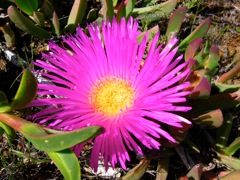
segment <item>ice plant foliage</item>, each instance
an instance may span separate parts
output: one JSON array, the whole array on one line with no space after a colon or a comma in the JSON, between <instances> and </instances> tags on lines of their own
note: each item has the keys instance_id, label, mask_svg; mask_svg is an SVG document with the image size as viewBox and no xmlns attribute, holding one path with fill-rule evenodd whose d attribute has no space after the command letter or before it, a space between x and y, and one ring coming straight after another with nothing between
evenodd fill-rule
<instances>
[{"instance_id":1,"label":"ice plant foliage","mask_svg":"<svg viewBox=\"0 0 240 180\"><path fill-rule=\"evenodd\" d=\"M188 111L191 107L179 106L177 103L186 101L185 96L190 93L182 90L190 85L182 80L188 75L190 70L186 68L188 62L180 63L182 56L174 58L178 49L175 45L178 39L174 38L163 48L163 44L157 45L159 38L158 32L147 49L147 34L139 45L137 41L137 36L141 33L138 29L138 23L131 18L127 22L123 17L119 23L114 18L112 22L102 22L101 27L95 24L88 25L89 36L85 34L81 28L77 28L76 34L72 36L62 37L65 44L64 48L59 46L54 43L49 43L50 53L43 53L43 60L37 60L35 64L47 71L41 72L41 76L50 80L53 83L40 83L38 86L38 93L41 97L34 101L33 106L45 106L47 107L34 115L34 121L41 123L46 123L50 128L61 129L67 131L81 128L93 125L99 125L105 128L105 132L95 138L90 161L92 167L97 170L99 158L103 160L107 169L109 161L113 168L118 162L122 168L126 169L126 161L131 161L128 153L129 149L143 156L142 146L151 149L159 149L161 145L160 138L165 138L175 143L174 139L167 131L167 127L181 127L191 124L188 120L173 113L175 111L179 111L183 112ZM73 148L76 154L79 155L84 144L80 144Z\"/></svg>"}]
</instances>

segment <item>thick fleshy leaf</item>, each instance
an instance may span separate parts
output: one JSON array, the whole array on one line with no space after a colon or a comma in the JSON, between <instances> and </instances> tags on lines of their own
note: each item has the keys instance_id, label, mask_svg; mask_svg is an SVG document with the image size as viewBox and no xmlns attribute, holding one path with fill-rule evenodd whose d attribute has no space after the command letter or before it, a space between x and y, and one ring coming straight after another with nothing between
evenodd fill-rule
<instances>
[{"instance_id":1,"label":"thick fleshy leaf","mask_svg":"<svg viewBox=\"0 0 240 180\"><path fill-rule=\"evenodd\" d=\"M240 60L231 70L227 72L220 76L220 77L217 82L222 83L227 81L236 75L240 72Z\"/></svg>"},{"instance_id":2,"label":"thick fleshy leaf","mask_svg":"<svg viewBox=\"0 0 240 180\"><path fill-rule=\"evenodd\" d=\"M134 8L132 12L132 16L134 17L145 14L145 15L149 13L157 13L158 17L157 15L156 20L160 17L159 16L166 15L170 14L173 11L177 4L177 0L169 0L163 3L151 6L140 8ZM149 16L147 16L145 17L148 18L149 21ZM152 20L154 20L154 17L152 17Z\"/></svg>"},{"instance_id":3,"label":"thick fleshy leaf","mask_svg":"<svg viewBox=\"0 0 240 180\"><path fill-rule=\"evenodd\" d=\"M209 56L207 60L204 65L204 67L209 69L211 72L212 77L216 72L217 71L216 67L217 68L219 64L218 62L220 59L219 50L217 46L211 46L210 49ZM240 72L240 67L239 70Z\"/></svg>"},{"instance_id":4,"label":"thick fleshy leaf","mask_svg":"<svg viewBox=\"0 0 240 180\"><path fill-rule=\"evenodd\" d=\"M190 179L198 180L199 179L200 180L201 179L201 175L203 170L203 164L202 163L198 163L200 164L196 164L194 167L193 166L189 172L188 171L187 177Z\"/></svg>"},{"instance_id":5,"label":"thick fleshy leaf","mask_svg":"<svg viewBox=\"0 0 240 180\"><path fill-rule=\"evenodd\" d=\"M60 32L61 34L60 30L60 26L58 17L55 11L54 11L52 20L53 26L55 30L55 34L58 36L60 36Z\"/></svg>"},{"instance_id":6,"label":"thick fleshy leaf","mask_svg":"<svg viewBox=\"0 0 240 180\"><path fill-rule=\"evenodd\" d=\"M159 26L157 25L153 27L147 31L148 33L148 40L146 41L149 41L153 39L154 35L158 32L159 32ZM139 44L140 44L142 40L146 34L146 31L144 32L139 35L138 34L137 40Z\"/></svg>"},{"instance_id":7,"label":"thick fleshy leaf","mask_svg":"<svg viewBox=\"0 0 240 180\"><path fill-rule=\"evenodd\" d=\"M43 13L36 11L34 11L33 14L34 21L40 26L43 27L45 22L45 18Z\"/></svg>"},{"instance_id":8,"label":"thick fleshy leaf","mask_svg":"<svg viewBox=\"0 0 240 180\"><path fill-rule=\"evenodd\" d=\"M97 19L98 13L97 9L91 9L88 13L86 19L87 17L87 21L90 22L91 22Z\"/></svg>"},{"instance_id":9,"label":"thick fleshy leaf","mask_svg":"<svg viewBox=\"0 0 240 180\"><path fill-rule=\"evenodd\" d=\"M73 151L69 149L66 149L61 151L55 152L47 152L47 153L54 163L58 168L61 172L64 177L64 179L69 180L79 180L81 179L81 175L80 166L77 158Z\"/></svg>"},{"instance_id":10,"label":"thick fleshy leaf","mask_svg":"<svg viewBox=\"0 0 240 180\"><path fill-rule=\"evenodd\" d=\"M126 10L126 16L124 16L128 19L131 15L135 5L136 1L137 0L129 0L127 1Z\"/></svg>"},{"instance_id":11,"label":"thick fleshy leaf","mask_svg":"<svg viewBox=\"0 0 240 180\"><path fill-rule=\"evenodd\" d=\"M2 32L3 32L4 38L6 42L6 46L8 47L12 47L14 46L16 41L15 40L15 35L11 28L9 23L4 24L1 28Z\"/></svg>"},{"instance_id":12,"label":"thick fleshy leaf","mask_svg":"<svg viewBox=\"0 0 240 180\"><path fill-rule=\"evenodd\" d=\"M226 146L225 153L225 154L231 156L229 155L233 155L236 151L240 149L240 137L236 138L227 148Z\"/></svg>"},{"instance_id":13,"label":"thick fleshy leaf","mask_svg":"<svg viewBox=\"0 0 240 180\"><path fill-rule=\"evenodd\" d=\"M41 10L42 13L43 11L44 16L50 19L53 17L54 8L52 4L49 0L44 0L43 5L40 10Z\"/></svg>"},{"instance_id":14,"label":"thick fleshy leaf","mask_svg":"<svg viewBox=\"0 0 240 180\"><path fill-rule=\"evenodd\" d=\"M2 91L0 91L0 107L3 103L4 104L8 103L8 100L5 93Z\"/></svg>"},{"instance_id":15,"label":"thick fleshy leaf","mask_svg":"<svg viewBox=\"0 0 240 180\"><path fill-rule=\"evenodd\" d=\"M238 90L239 88L240 90L240 84L229 84L219 83L217 81L214 85L218 88L220 92L234 92Z\"/></svg>"},{"instance_id":16,"label":"thick fleshy leaf","mask_svg":"<svg viewBox=\"0 0 240 180\"><path fill-rule=\"evenodd\" d=\"M98 126L92 126L84 128L77 130L64 132L60 131L55 131L55 134L49 134L44 128L44 127L34 123L32 123L21 118L10 114L4 113L0 113L0 120L6 124L10 126L24 135L35 147L36 148L43 151L58 151L71 147L75 145L86 141L93 138L103 132L103 128L102 128Z\"/></svg>"},{"instance_id":17,"label":"thick fleshy leaf","mask_svg":"<svg viewBox=\"0 0 240 180\"><path fill-rule=\"evenodd\" d=\"M210 26L211 21L210 18L208 18L204 20L195 30L182 41L179 46L179 52L181 52L185 51L185 50L190 42L195 39L197 38L201 38L205 36L206 32L207 33Z\"/></svg>"},{"instance_id":18,"label":"thick fleshy leaf","mask_svg":"<svg viewBox=\"0 0 240 180\"><path fill-rule=\"evenodd\" d=\"M37 10L38 8L38 0L14 0L15 4L24 12L29 15L33 15L33 12Z\"/></svg>"},{"instance_id":19,"label":"thick fleshy leaf","mask_svg":"<svg viewBox=\"0 0 240 180\"><path fill-rule=\"evenodd\" d=\"M208 113L201 115L196 118L193 119L193 123L194 122L202 126L207 126L213 128L218 128L222 126L223 122L223 115L221 110L219 109L212 111Z\"/></svg>"},{"instance_id":20,"label":"thick fleshy leaf","mask_svg":"<svg viewBox=\"0 0 240 180\"><path fill-rule=\"evenodd\" d=\"M112 0L101 0L102 3L103 17L105 21L108 19L109 19L111 23L112 20L114 15L113 2Z\"/></svg>"},{"instance_id":21,"label":"thick fleshy leaf","mask_svg":"<svg viewBox=\"0 0 240 180\"><path fill-rule=\"evenodd\" d=\"M13 6L10 6L7 11L8 11L9 18L13 21L15 25L23 31L31 35L36 36L42 39L47 39L51 38L51 34L43 29L34 24L32 21L19 12L17 8Z\"/></svg>"},{"instance_id":22,"label":"thick fleshy leaf","mask_svg":"<svg viewBox=\"0 0 240 180\"><path fill-rule=\"evenodd\" d=\"M195 54L199 48L202 42L202 38L197 38L195 39L189 43L189 44L186 49L185 54L185 61L189 61L187 60L194 58Z\"/></svg>"},{"instance_id":23,"label":"thick fleshy leaf","mask_svg":"<svg viewBox=\"0 0 240 180\"><path fill-rule=\"evenodd\" d=\"M34 99L36 95L37 89L37 82L35 77L31 72L30 70L26 69L23 72L22 78L17 92L12 102L11 103L11 110L16 109L20 109L24 108L30 104Z\"/></svg>"},{"instance_id":24,"label":"thick fleshy leaf","mask_svg":"<svg viewBox=\"0 0 240 180\"><path fill-rule=\"evenodd\" d=\"M167 29L166 36L168 37L168 41L169 41L174 37L176 36L180 29L183 21L185 17L187 9L188 8L184 6L182 7L181 7L174 11L174 12L171 16L169 20Z\"/></svg>"},{"instance_id":25,"label":"thick fleshy leaf","mask_svg":"<svg viewBox=\"0 0 240 180\"><path fill-rule=\"evenodd\" d=\"M7 138L11 141L15 139L16 133L14 129L2 122L1 123L1 118L0 120L0 137L3 133L4 132L5 132L7 136Z\"/></svg>"},{"instance_id":26,"label":"thick fleshy leaf","mask_svg":"<svg viewBox=\"0 0 240 180\"><path fill-rule=\"evenodd\" d=\"M68 19L67 26L66 25L65 30L67 30L71 32L75 31L76 28L78 24L80 24L85 14L87 6L87 1L85 0L75 0L73 5Z\"/></svg>"},{"instance_id":27,"label":"thick fleshy leaf","mask_svg":"<svg viewBox=\"0 0 240 180\"><path fill-rule=\"evenodd\" d=\"M232 114L230 113L226 113L225 117L224 118L223 124L220 128L216 129L216 144L217 148L221 151L225 151L225 148L228 142L229 136L231 131L233 118L232 119Z\"/></svg>"},{"instance_id":28,"label":"thick fleshy leaf","mask_svg":"<svg viewBox=\"0 0 240 180\"><path fill-rule=\"evenodd\" d=\"M169 166L170 158L168 157L164 158L162 158L158 160L158 162L156 174L156 180L163 180L167 179Z\"/></svg>"},{"instance_id":29,"label":"thick fleshy leaf","mask_svg":"<svg viewBox=\"0 0 240 180\"><path fill-rule=\"evenodd\" d=\"M240 159L238 158L234 158L236 157L229 156L222 154L221 154L217 152L218 159L223 163L237 170L240 170Z\"/></svg>"},{"instance_id":30,"label":"thick fleshy leaf","mask_svg":"<svg viewBox=\"0 0 240 180\"><path fill-rule=\"evenodd\" d=\"M125 175L120 179L123 180L130 180L128 179L135 180L139 180L143 175L146 171L149 164L150 164L151 160L146 159L142 159L139 164L132 169Z\"/></svg>"},{"instance_id":31,"label":"thick fleshy leaf","mask_svg":"<svg viewBox=\"0 0 240 180\"><path fill-rule=\"evenodd\" d=\"M226 110L236 106L236 105L240 104L240 90L233 93L226 93L216 94L211 96L207 99L201 99L193 100L195 99L190 99L184 104L190 107L192 107L193 108L186 113L185 114L189 117L195 117L213 110L221 109L222 110Z\"/></svg>"},{"instance_id":32,"label":"thick fleshy leaf","mask_svg":"<svg viewBox=\"0 0 240 180\"><path fill-rule=\"evenodd\" d=\"M194 71L191 77L190 82L191 83L189 87L185 89L188 91L190 91L189 98L194 99L205 98L209 97L211 90L211 85L208 79L208 78L204 75L208 73L204 70L200 71Z\"/></svg>"}]
</instances>

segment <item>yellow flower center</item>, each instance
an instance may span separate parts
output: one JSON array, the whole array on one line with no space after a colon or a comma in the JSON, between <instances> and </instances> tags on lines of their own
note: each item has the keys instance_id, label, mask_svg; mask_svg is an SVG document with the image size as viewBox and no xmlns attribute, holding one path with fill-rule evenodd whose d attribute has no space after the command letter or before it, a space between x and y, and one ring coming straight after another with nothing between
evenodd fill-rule
<instances>
[{"instance_id":1,"label":"yellow flower center","mask_svg":"<svg viewBox=\"0 0 240 180\"><path fill-rule=\"evenodd\" d=\"M124 111L128 108L132 106L134 99L134 90L131 86L130 83L122 79L114 77L108 77L104 78L100 81L96 81L89 95L89 100L92 105L96 111L96 112L100 112L108 116L113 116L118 114Z\"/></svg>"}]
</instances>

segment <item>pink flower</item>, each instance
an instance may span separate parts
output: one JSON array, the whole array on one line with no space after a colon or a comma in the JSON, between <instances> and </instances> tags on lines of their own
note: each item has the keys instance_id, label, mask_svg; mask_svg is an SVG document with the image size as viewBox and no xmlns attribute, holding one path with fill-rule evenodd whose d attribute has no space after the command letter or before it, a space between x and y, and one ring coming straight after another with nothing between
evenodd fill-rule
<instances>
[{"instance_id":1,"label":"pink flower","mask_svg":"<svg viewBox=\"0 0 240 180\"><path fill-rule=\"evenodd\" d=\"M184 124L189 125L191 122L180 116L171 112L178 111L185 112L192 108L177 105L177 103L186 101L185 96L190 93L181 90L189 86L189 82L181 82L188 74L190 70L185 68L187 63L180 63L182 55L175 59L174 58L179 47L174 47L178 41L175 37L162 49L163 45L157 46L159 38L159 32L155 35L150 48L146 51L147 41L147 34L139 44L136 37L141 33L138 29L138 23L131 18L128 22L123 18L119 24L115 18L112 23L108 22L102 22L101 31L99 26L91 24L88 26L89 36L84 33L82 29L78 28L75 36L68 36L63 39L64 45L68 50L59 46L54 43L49 43L50 53L42 55L45 60L37 60L35 64L47 71L40 74L43 77L48 79L53 83L40 83L38 87L38 94L46 98L40 98L34 101L34 106L47 106L47 108L39 112L34 116L34 120L40 123L47 123L50 128L66 130L67 131L81 128L93 125L99 125L105 128L105 132L94 139L94 145L92 150L90 164L97 171L99 156L103 157L104 163L107 170L109 161L113 169L118 162L122 168L126 169L126 161L130 161L128 150L134 151L143 156L142 146L152 149L160 149L160 139L165 138L175 143L174 138L162 126L183 127ZM74 147L75 154L80 155L83 145L81 144Z\"/></svg>"}]
</instances>

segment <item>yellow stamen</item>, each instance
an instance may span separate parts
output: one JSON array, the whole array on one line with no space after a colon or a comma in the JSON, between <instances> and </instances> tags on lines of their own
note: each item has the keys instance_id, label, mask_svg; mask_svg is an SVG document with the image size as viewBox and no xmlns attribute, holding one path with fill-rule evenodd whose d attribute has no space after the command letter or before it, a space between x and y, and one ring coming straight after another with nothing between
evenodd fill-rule
<instances>
[{"instance_id":1,"label":"yellow stamen","mask_svg":"<svg viewBox=\"0 0 240 180\"><path fill-rule=\"evenodd\" d=\"M113 116L119 114L119 113L124 111L128 108L132 106L134 99L134 89L132 88L130 83L122 79L114 77L106 77L96 82L95 83L89 95L89 100L92 105L96 111L96 112L100 112L108 116Z\"/></svg>"}]
</instances>

